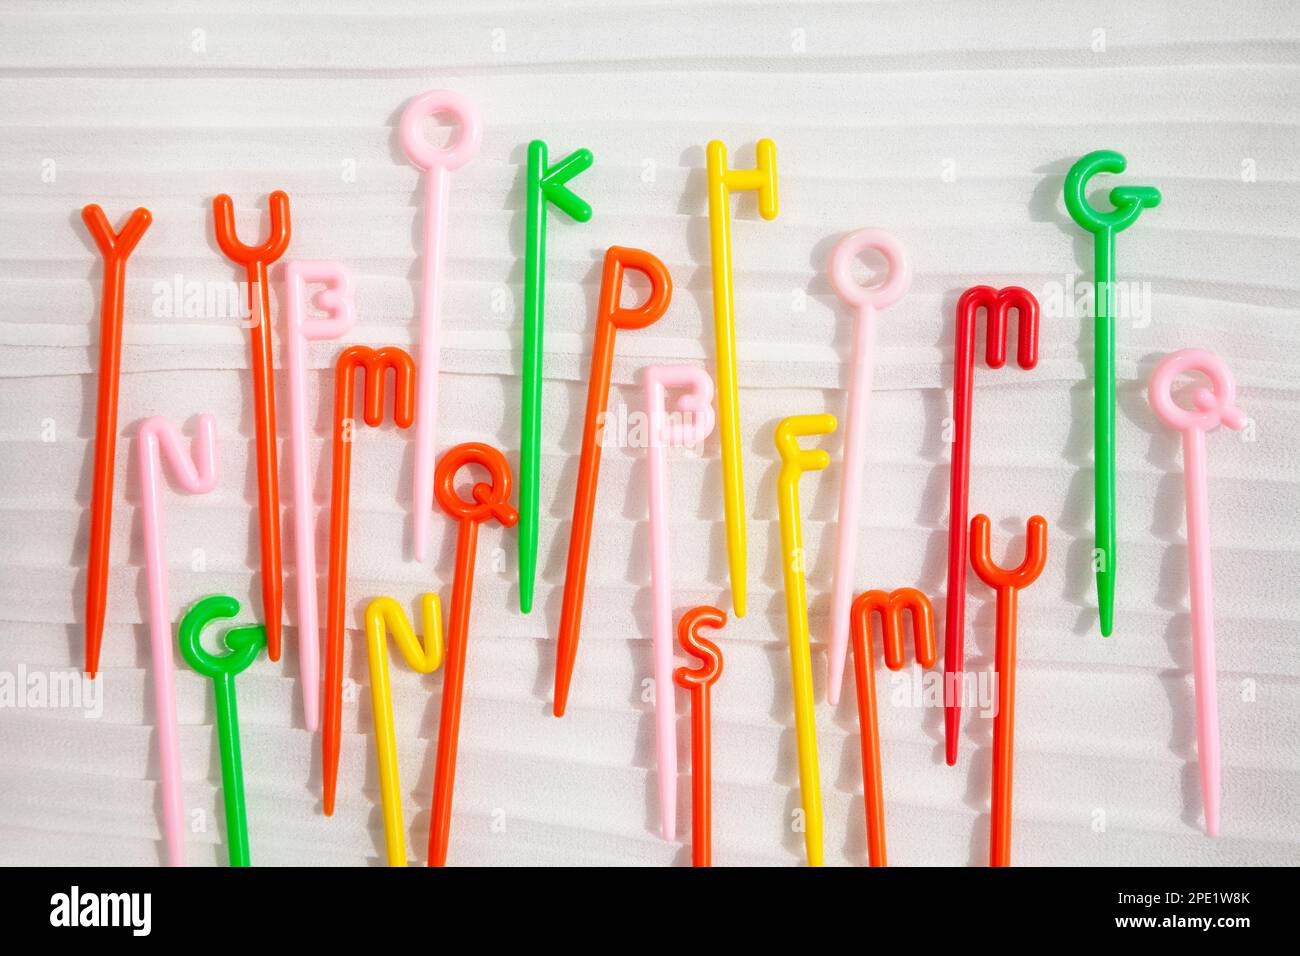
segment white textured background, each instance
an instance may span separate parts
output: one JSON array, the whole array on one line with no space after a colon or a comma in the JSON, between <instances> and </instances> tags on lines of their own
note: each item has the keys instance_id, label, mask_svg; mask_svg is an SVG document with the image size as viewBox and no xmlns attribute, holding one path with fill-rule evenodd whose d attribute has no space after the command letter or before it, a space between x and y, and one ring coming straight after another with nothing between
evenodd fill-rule
<instances>
[{"instance_id":1,"label":"white textured background","mask_svg":"<svg viewBox=\"0 0 1300 956\"><path fill-rule=\"evenodd\" d=\"M4 3L0 33L0 672L80 666L101 264L78 218L83 203L100 202L116 225L138 204L156 219L130 260L103 719L64 710L0 710L0 862L156 864L162 856L133 430L145 415L217 415L224 472L215 494L167 499L173 608L218 591L260 608L246 337L231 321L153 316L154 282L238 279L212 240L211 196L234 194L241 235L257 235L269 190L291 194L294 257L342 259L358 277L358 342L413 346L422 191L395 138L395 118L410 95L446 85L476 100L486 125L480 159L453 176L440 441L487 440L517 456L524 144L542 136L556 157L587 145L598 162L573 185L596 209L587 226L550 216L540 611L518 615L513 536L485 530L473 622L450 863L685 863L690 851L655 835L652 712L640 689L651 668L643 455L612 450L603 465L586 618L568 717L549 717L554 645L600 256L609 243L640 245L666 260L678 289L669 316L648 331L620 336L614 401L641 408L636 371L649 361L713 362L703 143L721 137L740 166L764 134L778 143L781 216L763 223L751 194L737 200L734 233L751 565L751 616L721 633L727 669L715 692L715 862L794 865L804 853L789 824L798 794L776 526L773 424L791 412L841 411L850 322L824 277L832 243L848 229L881 225L903 239L917 267L911 294L881 321L859 568L860 587L917 584L943 603L953 303L971 283L1023 284L1040 294L1091 267L1090 242L1063 212L1061 177L1079 154L1106 146L1129 157L1127 182L1159 186L1165 201L1119 238L1119 278L1151 283L1153 320L1120 327L1119 507L1121 567L1116 637L1097 636L1091 572L1091 323L1048 313L1037 371L977 369L972 509L993 515L1000 547L1019 555L1025 516L1049 518L1049 569L1021 601L1014 855L1021 864L1298 863L1300 750L1298 386L1300 19L1291 3L802 2L439 4L376 0L354 8L235 0L219 3ZM384 858L364 653L351 630L349 671L362 692L346 710L340 797L334 820L319 814L319 741L302 728L296 672L291 529L285 520L287 649L281 666L262 659L238 682L255 863L376 864ZM1194 344L1219 351L1235 371L1257 441L1221 431L1208 442L1225 775L1222 840L1202 836L1196 768L1178 444L1146 407L1145 379L1160 354ZM959 767L943 766L941 712L889 706L889 678L879 668L890 862L900 865L986 862L990 721L968 717ZM390 426L362 434L354 471L351 627L369 597L389 593L412 609L422 589L449 587L453 542L439 519L437 559L427 568L409 561L410 443ZM672 462L675 604L727 603L716 437L703 460ZM851 695L817 712L829 863L862 863L865 853L856 714ZM210 822L187 842L191 864L225 863L211 686L180 664L178 687L187 806ZM424 859L441 675L417 677L398 659L393 669L410 850ZM838 467L802 483L820 698ZM969 667L990 667L992 596L972 576ZM316 432L325 435L331 375L314 378ZM282 496L288 510L287 407L280 375ZM318 439L317 505L328 501L328 452ZM196 547L207 549L207 573L188 572ZM679 816L688 831L689 781L683 774ZM325 369L338 346L320 344L311 359Z\"/></svg>"}]
</instances>

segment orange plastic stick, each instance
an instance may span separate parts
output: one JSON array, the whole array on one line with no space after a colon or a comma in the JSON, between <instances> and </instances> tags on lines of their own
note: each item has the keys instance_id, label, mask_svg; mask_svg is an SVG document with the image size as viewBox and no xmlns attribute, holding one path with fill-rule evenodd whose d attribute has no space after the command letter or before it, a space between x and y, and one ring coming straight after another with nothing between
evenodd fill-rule
<instances>
[{"instance_id":1,"label":"orange plastic stick","mask_svg":"<svg viewBox=\"0 0 1300 956\"><path fill-rule=\"evenodd\" d=\"M558 717L565 713L578 643L601 451L603 429L617 329L641 329L654 323L667 311L673 289L668 270L658 258L643 250L611 246L605 255L598 306L592 364L579 463L558 640L553 712ZM648 299L636 309L620 307L624 269L640 270L651 282Z\"/></svg>"},{"instance_id":2,"label":"orange plastic stick","mask_svg":"<svg viewBox=\"0 0 1300 956\"><path fill-rule=\"evenodd\" d=\"M692 770L692 866L711 867L711 791L710 688L720 677L723 667L722 653L716 645L698 633L702 627L717 629L723 627L727 620L724 612L713 606L698 606L685 612L678 623L678 638L685 651L703 663L699 668L680 667L674 671L674 682L691 694Z\"/></svg>"},{"instance_id":3,"label":"orange plastic stick","mask_svg":"<svg viewBox=\"0 0 1300 956\"><path fill-rule=\"evenodd\" d=\"M255 441L257 453L263 613L266 630L268 657L278 662L281 651L282 601L282 576L278 474L268 267L283 255L290 241L289 197L282 191L274 191L269 198L270 226L268 240L257 248L244 245L237 237L231 196L223 194L214 198L213 205L216 239L221 250L228 259L245 267L249 286L249 324L255 416Z\"/></svg>"},{"instance_id":4,"label":"orange plastic stick","mask_svg":"<svg viewBox=\"0 0 1300 956\"><path fill-rule=\"evenodd\" d=\"M1047 524L1042 516L1033 516L1028 520L1025 557L1020 566L1009 571L995 564L990 553L990 522L986 515L978 514L971 521L971 562L977 574L983 582L996 590L996 667L998 706L994 727L990 836L990 867L1009 867L1012 799L1017 593L1034 582L1045 566L1047 550Z\"/></svg>"},{"instance_id":5,"label":"orange plastic stick","mask_svg":"<svg viewBox=\"0 0 1300 956\"><path fill-rule=\"evenodd\" d=\"M334 809L340 751L344 634L344 606L346 593L351 451L355 432L352 416L355 370L363 371L363 414L366 425L377 427L383 421L386 371L394 370L394 422L401 428L410 428L415 416L415 367L411 356L400 348L390 346L377 350L358 344L344 350L337 361L332 448L332 481L330 522L327 633L325 652L322 739L324 813L331 816Z\"/></svg>"},{"instance_id":6,"label":"orange plastic stick","mask_svg":"<svg viewBox=\"0 0 1300 956\"><path fill-rule=\"evenodd\" d=\"M887 867L883 790L871 634L871 615L878 612L881 618L883 654L886 665L892 671L900 670L904 663L903 612L911 610L916 658L923 668L934 666L937 657L934 633L932 605L925 594L914 588L901 588L889 593L879 590L872 590L859 595L853 603L850 614L856 690L859 718L869 862L872 867Z\"/></svg>"},{"instance_id":7,"label":"orange plastic stick","mask_svg":"<svg viewBox=\"0 0 1300 956\"><path fill-rule=\"evenodd\" d=\"M115 234L102 208L96 204L89 204L82 209L82 219L104 258L101 310L100 357L94 454L86 606L85 668L91 679L97 675L105 616L111 529L126 261L151 222L151 213L143 207L134 209L120 233Z\"/></svg>"},{"instance_id":8,"label":"orange plastic stick","mask_svg":"<svg viewBox=\"0 0 1300 956\"><path fill-rule=\"evenodd\" d=\"M464 443L449 450L438 463L434 478L434 495L442 509L459 524L452 596L445 638L445 661L429 844L428 866L445 866L448 851L457 753L476 551L479 525L492 517L506 527L515 526L519 514L509 503L512 482L508 463L501 451L481 443ZM488 472L489 482L476 482L471 489L472 501L465 500L456 492L455 480L460 468L477 464Z\"/></svg>"}]
</instances>

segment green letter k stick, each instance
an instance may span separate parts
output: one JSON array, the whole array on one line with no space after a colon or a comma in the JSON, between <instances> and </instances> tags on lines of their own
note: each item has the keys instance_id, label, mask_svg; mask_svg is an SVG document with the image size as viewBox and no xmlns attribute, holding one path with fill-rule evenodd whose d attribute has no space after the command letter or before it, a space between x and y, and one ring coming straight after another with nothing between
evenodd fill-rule
<instances>
[{"instance_id":1,"label":"green letter k stick","mask_svg":"<svg viewBox=\"0 0 1300 956\"><path fill-rule=\"evenodd\" d=\"M529 144L526 195L523 369L521 435L518 561L521 612L530 613L533 604L538 545L539 489L546 225L548 203L553 203L577 222L586 222L592 217L592 207L566 187L565 183L593 165L593 155L587 148L578 149L552 166L547 165L547 146L542 140L534 140Z\"/></svg>"}]
</instances>

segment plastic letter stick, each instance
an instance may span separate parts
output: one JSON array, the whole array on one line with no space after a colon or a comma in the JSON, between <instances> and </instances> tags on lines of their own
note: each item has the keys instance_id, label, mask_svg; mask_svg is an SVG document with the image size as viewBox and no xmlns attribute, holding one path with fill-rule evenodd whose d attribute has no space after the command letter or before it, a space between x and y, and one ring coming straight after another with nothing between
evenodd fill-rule
<instances>
[{"instance_id":1,"label":"plastic letter stick","mask_svg":"<svg viewBox=\"0 0 1300 956\"><path fill-rule=\"evenodd\" d=\"M183 657L196 672L213 681L222 775L222 786L226 817L229 862L232 867L250 866L249 843L235 685L235 677L249 667L266 644L265 628L261 625L242 626L228 629L222 635L223 642L230 653L219 656L211 654L202 647L199 637L204 628L215 619L234 618L239 612L239 601L225 595L213 595L198 601L182 619L179 630L179 645Z\"/></svg>"},{"instance_id":2,"label":"plastic letter stick","mask_svg":"<svg viewBox=\"0 0 1300 956\"><path fill-rule=\"evenodd\" d=\"M184 450L179 430L164 417L149 418L141 426L136 440L141 488L141 507L149 607L149 618L165 840L169 866L184 866L184 831L183 796L174 687L174 663L168 591L164 520L161 501L163 488L163 458L169 462L177 483L190 494L204 494L213 490L218 482L219 464L215 419L206 413L198 418L192 458Z\"/></svg>"},{"instance_id":3,"label":"plastic letter stick","mask_svg":"<svg viewBox=\"0 0 1300 956\"><path fill-rule=\"evenodd\" d=\"M517 524L518 513L509 503L512 479L507 461L501 451L481 443L464 443L449 450L439 462L435 475L435 497L442 510L459 524L452 595L446 638L446 664L440 712L429 842L429 866L445 866L448 852L472 594L479 525L492 518L507 528ZM455 489L456 474L467 465L477 465L487 471L490 481L473 484L470 501L462 498Z\"/></svg>"},{"instance_id":4,"label":"plastic letter stick","mask_svg":"<svg viewBox=\"0 0 1300 956\"><path fill-rule=\"evenodd\" d=\"M685 612L678 623L678 637L684 650L702 663L698 668L678 667L672 676L677 685L689 691L691 700L692 812L692 866L711 867L711 736L710 689L720 676L723 668L722 654L717 646L699 633L701 628L718 629L726 625L726 615L719 608L700 605Z\"/></svg>"},{"instance_id":5,"label":"plastic letter stick","mask_svg":"<svg viewBox=\"0 0 1300 956\"><path fill-rule=\"evenodd\" d=\"M384 824L387 862L390 867L406 867L407 859L391 692L386 633L391 632L399 650L411 668L421 674L432 673L442 664L443 648L440 603L437 594L427 593L422 598L423 647L416 637L400 604L388 597L375 598L368 604L365 614L365 630L370 676L376 752L380 782L382 812Z\"/></svg>"},{"instance_id":6,"label":"plastic letter stick","mask_svg":"<svg viewBox=\"0 0 1300 956\"><path fill-rule=\"evenodd\" d=\"M525 235L525 269L523 331L523 378L521 412L520 487L520 517L518 539L518 561L521 612L529 613L533 605L538 544L544 313L547 216L548 205L553 203L577 222L588 222L592 215L592 207L566 187L567 182L593 165L591 150L578 149L552 166L548 165L547 145L542 140L534 140L529 144L528 153Z\"/></svg>"},{"instance_id":7,"label":"plastic letter stick","mask_svg":"<svg viewBox=\"0 0 1300 956\"><path fill-rule=\"evenodd\" d=\"M234 222L233 201L229 195L218 195L213 202L216 240L224 255L232 261L245 267L249 286L250 373L252 377L255 409L255 444L257 453L263 614L267 635L268 656L273 661L279 661L281 650L282 603L282 578L277 447L268 268L287 250L291 233L289 199L284 191L276 191L269 196L270 226L268 240L260 246L250 248L238 239Z\"/></svg>"},{"instance_id":8,"label":"plastic letter stick","mask_svg":"<svg viewBox=\"0 0 1300 956\"><path fill-rule=\"evenodd\" d=\"M1158 206L1161 195L1154 187L1118 186L1109 191L1109 200L1114 209L1100 213L1087 202L1086 191L1089 180L1098 173L1123 173L1127 160L1116 151L1098 150L1081 157L1068 172L1064 185L1064 203L1075 222L1094 235L1094 291L1095 311L1094 342L1094 424L1096 548L1094 554L1098 593L1100 630L1107 637L1113 630L1117 535L1115 517L1115 431L1114 420L1116 404L1115 371L1115 235L1134 223L1143 209Z\"/></svg>"},{"instance_id":9,"label":"plastic letter stick","mask_svg":"<svg viewBox=\"0 0 1300 956\"><path fill-rule=\"evenodd\" d=\"M670 445L699 446L712 431L715 419L712 411L713 383L705 370L690 366L651 366L643 374L648 424L647 458L655 671L656 748L662 836L668 841L676 838L676 803L678 768L676 741L676 712L671 689L674 657L668 507L666 490L666 448ZM689 389L676 403L683 419L668 423L664 409L667 388Z\"/></svg>"},{"instance_id":10,"label":"plastic letter stick","mask_svg":"<svg viewBox=\"0 0 1300 956\"><path fill-rule=\"evenodd\" d=\"M595 337L576 487L558 639L553 713L558 717L565 713L580 632L582 608L601 452L601 444L617 331L646 328L664 315L671 300L672 284L668 271L659 259L642 250L613 246L606 250L596 321ZM629 268L643 273L651 283L647 300L635 309L620 306L624 270Z\"/></svg>"},{"instance_id":11,"label":"plastic letter stick","mask_svg":"<svg viewBox=\"0 0 1300 956\"><path fill-rule=\"evenodd\" d=\"M856 598L851 609L855 680L857 693L869 862L874 868L887 866L882 774L871 636L871 616L878 612L881 618L883 651L886 665L892 671L900 671L904 663L903 611L911 611L916 657L922 668L932 667L936 660L932 607L928 598L916 588L901 588L887 594L880 590L867 591Z\"/></svg>"},{"instance_id":12,"label":"plastic letter stick","mask_svg":"<svg viewBox=\"0 0 1300 956\"><path fill-rule=\"evenodd\" d=\"M297 570L297 603L301 686L307 730L314 732L318 729L320 669L315 540L315 507L313 498L310 448L311 430L307 420L307 343L313 340L336 339L346 334L354 325L355 311L349 270L337 262L294 260L286 264L286 363L288 368L293 470L295 551ZM306 286L323 283L327 287L316 294L315 305L327 313L327 317L307 317L311 299Z\"/></svg>"},{"instance_id":13,"label":"plastic letter stick","mask_svg":"<svg viewBox=\"0 0 1300 956\"><path fill-rule=\"evenodd\" d=\"M978 309L986 309L986 361L990 368L1001 368L1006 362L1006 342L1009 312L1015 308L1019 317L1017 359L1021 368L1031 369L1037 364L1039 312L1037 300L1024 288L1012 287L996 290L985 285L967 289L957 303L954 373L954 432L950 484L949 545L945 629L944 688L946 760L949 765L956 765L961 721L961 694L964 660L966 572L968 561L968 516L970 451L976 324Z\"/></svg>"},{"instance_id":14,"label":"plastic letter stick","mask_svg":"<svg viewBox=\"0 0 1300 956\"><path fill-rule=\"evenodd\" d=\"M1198 758L1207 832L1213 838L1220 833L1221 755L1216 680L1214 626L1205 442L1206 434L1221 424L1238 431L1248 423L1244 414L1236 405L1236 384L1229 369L1219 356L1201 349L1185 349L1164 357L1149 380L1148 400L1163 424L1182 433L1187 524L1187 546L1197 724ZM1204 373L1212 388L1197 387L1192 393L1193 408L1184 408L1175 401L1172 394L1175 377L1190 370Z\"/></svg>"},{"instance_id":15,"label":"plastic letter stick","mask_svg":"<svg viewBox=\"0 0 1300 956\"><path fill-rule=\"evenodd\" d=\"M375 428L383 421L386 372L392 368L394 383L394 419L399 428L409 428L415 413L415 369L411 356L396 346L377 350L361 345L348 347L339 357L336 368L334 412L327 625L325 652L322 739L323 807L325 815L333 815L340 751L344 639L344 604L346 596L351 453L355 430L352 415L355 371L362 369L364 394L363 413L366 424Z\"/></svg>"},{"instance_id":16,"label":"plastic letter stick","mask_svg":"<svg viewBox=\"0 0 1300 956\"><path fill-rule=\"evenodd\" d=\"M478 113L468 100L453 91L435 90L416 97L402 111L399 134L401 144L411 162L425 171L424 248L420 303L419 367L416 424L416 450L413 491L414 547L416 559L423 562L427 555L432 502L438 406L438 377L440 369L442 278L446 249L446 228L451 173L476 157L480 146L481 132ZM459 134L449 147L436 147L424 136L421 125L440 112L451 115L459 126Z\"/></svg>"},{"instance_id":17,"label":"plastic letter stick","mask_svg":"<svg viewBox=\"0 0 1300 956\"><path fill-rule=\"evenodd\" d=\"M909 289L912 273L911 265L899 241L882 230L866 229L848 235L835 246L829 269L832 285L842 300L855 309L855 315L839 508L831 602L828 697L832 704L838 703L849 640L851 602L856 570L857 536L866 452L867 414L871 387L877 312L895 305ZM887 274L879 284L865 288L853 279L850 267L860 254L867 249L878 251L886 260Z\"/></svg>"},{"instance_id":18,"label":"plastic letter stick","mask_svg":"<svg viewBox=\"0 0 1300 956\"><path fill-rule=\"evenodd\" d=\"M807 859L809 866L821 866L823 862L823 822L815 725L805 576L806 558L803 550L799 509L798 482L804 471L826 469L830 459L825 450L800 448L797 440L800 436L830 434L836 429L836 419L829 414L789 416L776 427L775 442L782 461L778 483L778 504L796 732L797 751Z\"/></svg>"},{"instance_id":19,"label":"plastic letter stick","mask_svg":"<svg viewBox=\"0 0 1300 956\"><path fill-rule=\"evenodd\" d=\"M82 219L95 241L104 260L100 318L100 355L93 467L93 484L90 520L86 605L85 668L92 680L98 673L106 606L112 515L126 264L131 253L151 222L151 213L145 208L135 208L120 232L115 234L101 206L90 204L82 209Z\"/></svg>"},{"instance_id":20,"label":"plastic letter stick","mask_svg":"<svg viewBox=\"0 0 1300 956\"><path fill-rule=\"evenodd\" d=\"M770 139L761 139L756 146L756 168L749 170L731 170L727 168L726 147L719 141L711 141L706 148L707 177L719 422L723 468L723 494L730 576L734 611L740 618L746 614L747 551L739 411L733 270L731 251L730 196L732 191L757 190L760 214L765 219L774 219L778 212L778 201L775 145Z\"/></svg>"},{"instance_id":21,"label":"plastic letter stick","mask_svg":"<svg viewBox=\"0 0 1300 956\"><path fill-rule=\"evenodd\" d=\"M1017 594L1036 580L1045 566L1047 554L1047 522L1039 515L1028 520L1025 556L1018 568L1007 570L995 564L990 553L990 520L980 513L971 520L971 561L980 579L996 591L996 646L995 659L998 705L994 726L990 830L990 866L1002 867L1011 865L1011 825L1012 813Z\"/></svg>"}]
</instances>

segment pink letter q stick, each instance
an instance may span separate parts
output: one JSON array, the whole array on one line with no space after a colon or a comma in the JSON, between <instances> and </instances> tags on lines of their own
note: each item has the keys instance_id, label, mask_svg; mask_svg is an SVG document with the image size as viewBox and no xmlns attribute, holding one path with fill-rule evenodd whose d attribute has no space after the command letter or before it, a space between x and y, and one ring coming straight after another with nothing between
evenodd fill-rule
<instances>
[{"instance_id":1,"label":"pink letter q stick","mask_svg":"<svg viewBox=\"0 0 1300 956\"><path fill-rule=\"evenodd\" d=\"M1219 356L1201 349L1185 349L1166 356L1158 365L1149 382L1148 400L1162 423L1182 433L1187 521L1187 545L1199 764L1207 833L1211 836L1219 835L1221 776L1221 757L1217 698L1205 446L1205 435L1222 423L1237 431L1247 423L1244 413L1235 405L1236 389L1230 370ZM1203 373L1213 387L1196 387L1191 393L1193 408L1184 408L1172 396L1175 377L1190 370Z\"/></svg>"}]
</instances>

